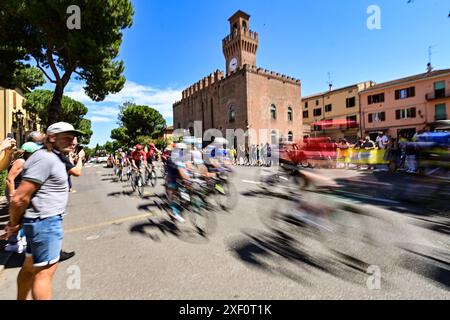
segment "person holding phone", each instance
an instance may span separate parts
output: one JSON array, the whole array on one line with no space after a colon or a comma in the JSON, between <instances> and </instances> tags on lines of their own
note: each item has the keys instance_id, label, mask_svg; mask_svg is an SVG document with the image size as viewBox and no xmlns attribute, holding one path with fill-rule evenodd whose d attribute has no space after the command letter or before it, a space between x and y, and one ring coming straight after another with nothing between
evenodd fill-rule
<instances>
[{"instance_id":1,"label":"person holding phone","mask_svg":"<svg viewBox=\"0 0 450 320\"><path fill-rule=\"evenodd\" d=\"M13 137L12 133L9 133L6 139L0 143L0 171L7 169L10 165L12 158L13 153L16 147L16 141Z\"/></svg>"},{"instance_id":2,"label":"person holding phone","mask_svg":"<svg viewBox=\"0 0 450 320\"><path fill-rule=\"evenodd\" d=\"M9 211L9 220L0 239L7 239L23 227L27 242L26 256L17 280L18 288L17 299L26 300L31 290L34 300L51 300L53 278L58 265L64 232L62 223L68 200L67 169L62 159L63 155L73 150L72 145L76 136L83 135L81 131L75 130L73 126L67 123L59 122L48 127L45 148L34 152L25 164L23 170L22 181L11 200Z\"/></svg>"}]
</instances>

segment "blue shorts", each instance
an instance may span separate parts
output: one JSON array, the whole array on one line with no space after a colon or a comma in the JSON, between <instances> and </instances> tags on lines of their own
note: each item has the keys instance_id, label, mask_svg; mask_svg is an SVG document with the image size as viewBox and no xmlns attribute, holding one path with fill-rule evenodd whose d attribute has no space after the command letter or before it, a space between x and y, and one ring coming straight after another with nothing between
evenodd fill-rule
<instances>
[{"instance_id":1,"label":"blue shorts","mask_svg":"<svg viewBox=\"0 0 450 320\"><path fill-rule=\"evenodd\" d=\"M33 261L33 265L36 267L40 267L54 264L60 260L60 252L62 248L63 232L62 222L63 220L62 215L58 215L51 217L42 219L38 218L33 219L27 218L23 218L23 228L27 241L26 255L32 255Z\"/></svg>"}]
</instances>

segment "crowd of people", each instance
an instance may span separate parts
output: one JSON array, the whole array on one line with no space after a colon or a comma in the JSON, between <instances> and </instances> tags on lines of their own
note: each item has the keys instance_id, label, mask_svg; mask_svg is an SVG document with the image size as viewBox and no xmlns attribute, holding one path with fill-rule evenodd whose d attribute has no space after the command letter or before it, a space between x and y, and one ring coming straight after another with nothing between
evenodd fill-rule
<instances>
[{"instance_id":1,"label":"crowd of people","mask_svg":"<svg viewBox=\"0 0 450 320\"><path fill-rule=\"evenodd\" d=\"M71 187L69 180L71 175L76 176L81 175L85 153L78 145L77 137L84 134L68 123L60 122L49 126L45 134L35 131L28 134L25 142L22 146L18 146L14 138L10 137L0 143L0 171L8 170L6 185L6 191L9 215L9 220L0 238L8 241L4 250L19 253L25 252L25 259L18 276L18 300L26 300L30 292L34 299L50 299L52 292L52 279L59 262L70 258L76 253L62 251L63 229L62 223L66 208Z\"/></svg>"},{"instance_id":2,"label":"crowd of people","mask_svg":"<svg viewBox=\"0 0 450 320\"><path fill-rule=\"evenodd\" d=\"M435 133L427 131L421 131L409 138L400 134L398 138L388 136L383 132L379 132L374 142L367 135L364 140L359 140L353 147L344 138L338 143L337 148L336 161L348 169L350 164L354 164L356 168L360 168L365 165L368 169L372 169L393 172L400 171L408 173L415 173L422 172L428 168L448 168L448 162L449 138L450 134L446 133ZM435 158L430 160L430 154L434 154Z\"/></svg>"}]
</instances>

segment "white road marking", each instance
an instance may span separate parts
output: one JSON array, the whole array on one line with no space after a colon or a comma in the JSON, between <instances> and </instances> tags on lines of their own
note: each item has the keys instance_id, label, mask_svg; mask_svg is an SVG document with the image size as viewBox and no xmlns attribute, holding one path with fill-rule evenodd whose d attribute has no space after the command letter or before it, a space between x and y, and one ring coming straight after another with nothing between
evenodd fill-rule
<instances>
[{"instance_id":1,"label":"white road marking","mask_svg":"<svg viewBox=\"0 0 450 320\"><path fill-rule=\"evenodd\" d=\"M346 194L361 198L370 200L374 200L376 201L390 203L394 204L398 204L401 202L397 201L391 200L381 198L373 197L366 195L350 192L347 191L337 190L338 193Z\"/></svg>"},{"instance_id":2,"label":"white road marking","mask_svg":"<svg viewBox=\"0 0 450 320\"><path fill-rule=\"evenodd\" d=\"M252 184L261 184L261 182L254 181L250 180L241 180L242 182Z\"/></svg>"},{"instance_id":3,"label":"white road marking","mask_svg":"<svg viewBox=\"0 0 450 320\"><path fill-rule=\"evenodd\" d=\"M111 225L121 223L128 221L137 220L155 216L154 213L149 213L151 214L146 214L133 216L129 216L113 220L103 222L96 224L84 226L82 227L69 229L65 231L65 234L67 234L97 228Z\"/></svg>"}]
</instances>

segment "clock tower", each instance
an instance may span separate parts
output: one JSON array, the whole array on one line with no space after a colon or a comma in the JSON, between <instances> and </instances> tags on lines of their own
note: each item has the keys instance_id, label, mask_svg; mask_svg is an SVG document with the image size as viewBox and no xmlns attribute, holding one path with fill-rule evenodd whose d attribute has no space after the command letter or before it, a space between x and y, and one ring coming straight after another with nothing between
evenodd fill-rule
<instances>
[{"instance_id":1,"label":"clock tower","mask_svg":"<svg viewBox=\"0 0 450 320\"><path fill-rule=\"evenodd\" d=\"M226 73L229 74L246 64L256 66L256 53L258 46L258 34L249 29L249 20L250 16L244 12L239 10L227 20L230 22L230 34L224 38L222 43L224 56L226 61Z\"/></svg>"}]
</instances>

